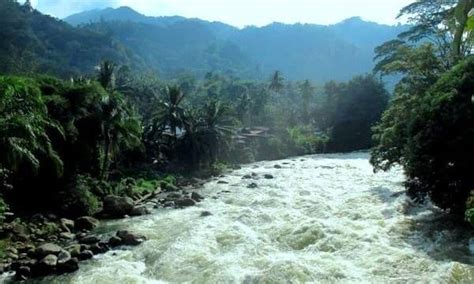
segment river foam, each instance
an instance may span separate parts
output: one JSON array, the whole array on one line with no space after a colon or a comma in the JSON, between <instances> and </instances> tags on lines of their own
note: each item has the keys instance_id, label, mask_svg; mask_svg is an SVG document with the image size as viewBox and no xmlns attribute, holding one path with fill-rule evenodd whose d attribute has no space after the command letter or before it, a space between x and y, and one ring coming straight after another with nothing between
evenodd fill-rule
<instances>
[{"instance_id":1,"label":"river foam","mask_svg":"<svg viewBox=\"0 0 474 284\"><path fill-rule=\"evenodd\" d=\"M82 265L80 271L71 275L43 280L48 283L205 283L287 283L291 282L346 283L473 283L474 260L469 251L469 233L457 229L444 214L429 204L421 207L409 203L403 193L403 175L400 169L374 174L366 153L338 155L321 155L248 165L221 178L229 184L218 184L215 179L204 185L201 191L207 198L196 207L180 210L160 210L149 216L114 222L107 225L111 229L120 226L147 235L149 240L137 248L110 252ZM241 177L253 173L258 177L254 180L245 180ZM212 216L200 217L202 211L210 211ZM263 174L271 174L275 179L264 179ZM253 181L259 188L246 188ZM276 164L282 165L281 169L274 168Z\"/></svg>"}]
</instances>

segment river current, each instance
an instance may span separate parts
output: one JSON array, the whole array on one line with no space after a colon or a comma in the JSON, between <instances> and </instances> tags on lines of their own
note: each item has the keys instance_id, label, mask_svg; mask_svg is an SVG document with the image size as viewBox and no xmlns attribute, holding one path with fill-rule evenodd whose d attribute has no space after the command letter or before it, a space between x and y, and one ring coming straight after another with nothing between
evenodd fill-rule
<instances>
[{"instance_id":1,"label":"river current","mask_svg":"<svg viewBox=\"0 0 474 284\"><path fill-rule=\"evenodd\" d=\"M403 193L403 174L400 169L374 174L366 153L319 155L276 161L251 164L205 184L199 191L206 199L195 207L181 210L158 210L151 215L107 223L101 230L105 232L123 228L146 235L149 240L137 247L109 252L81 265L81 269L76 274L45 279L44 283L278 283L314 282L319 283L474 283L474 258L469 249L470 233L458 228L452 219L430 205L418 206L409 201ZM211 212L212 216L200 217L203 211ZM257 175L252 179L241 179L245 175ZM250 183L258 184L258 188L247 188ZM265 174L273 175L274 179L264 179ZM221 184L217 181L225 181L229 184Z\"/></svg>"}]
</instances>

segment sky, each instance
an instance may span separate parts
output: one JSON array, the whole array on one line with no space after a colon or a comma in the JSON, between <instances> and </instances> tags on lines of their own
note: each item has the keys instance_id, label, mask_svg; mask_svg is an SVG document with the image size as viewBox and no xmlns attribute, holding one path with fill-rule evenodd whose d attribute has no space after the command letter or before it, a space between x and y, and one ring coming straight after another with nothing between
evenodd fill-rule
<instances>
[{"instance_id":1,"label":"sky","mask_svg":"<svg viewBox=\"0 0 474 284\"><path fill-rule=\"evenodd\" d=\"M213 21L219 21L239 27L249 26L247 25L263 26L273 22L280 22L289 24L298 23L333 24L354 16L359 16L366 20L384 24L394 24L398 22L395 18L401 8L415 1L413 0L30 0L33 6L41 12L60 18L79 12L98 8L128 6L147 16L169 16L176 15Z\"/></svg>"}]
</instances>

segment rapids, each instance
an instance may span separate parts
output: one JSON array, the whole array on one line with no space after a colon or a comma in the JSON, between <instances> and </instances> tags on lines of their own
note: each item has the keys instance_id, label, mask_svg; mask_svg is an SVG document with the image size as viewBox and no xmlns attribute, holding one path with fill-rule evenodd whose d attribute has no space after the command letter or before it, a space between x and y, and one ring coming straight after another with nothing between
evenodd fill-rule
<instances>
[{"instance_id":1,"label":"rapids","mask_svg":"<svg viewBox=\"0 0 474 284\"><path fill-rule=\"evenodd\" d=\"M374 174L366 153L319 155L270 162L261 162L245 166L241 169L227 174L222 178L209 181L200 191L206 198L199 206L181 210L157 210L153 215L107 223L101 230L107 232L119 228L126 228L145 235L150 239L137 248L113 251L82 264L81 269L75 274L44 279L42 283L175 283L179 282L204 283L285 283L291 282L368 283L469 283L474 281L474 259L469 250L469 232L462 230L448 217L431 205L415 206L403 194L403 174L400 169ZM257 173L256 180L241 179L245 174ZM203 211L210 211L212 216L200 217ZM271 174L275 179L264 179L263 174ZM253 181L259 188L246 188ZM230 184L217 184L218 179ZM274 168L276 164L282 165L281 169Z\"/></svg>"}]
</instances>

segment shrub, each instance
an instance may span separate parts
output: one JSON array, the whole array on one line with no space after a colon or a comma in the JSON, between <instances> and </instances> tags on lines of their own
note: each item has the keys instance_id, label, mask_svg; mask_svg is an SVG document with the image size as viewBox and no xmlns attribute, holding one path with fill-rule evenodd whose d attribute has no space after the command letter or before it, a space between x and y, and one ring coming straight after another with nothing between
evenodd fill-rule
<instances>
[{"instance_id":1,"label":"shrub","mask_svg":"<svg viewBox=\"0 0 474 284\"><path fill-rule=\"evenodd\" d=\"M100 205L98 197L92 193L91 188L91 178L82 176L77 176L73 182L68 188L68 189L60 194L61 210L67 215L72 217L89 216L94 214L98 212Z\"/></svg>"}]
</instances>

